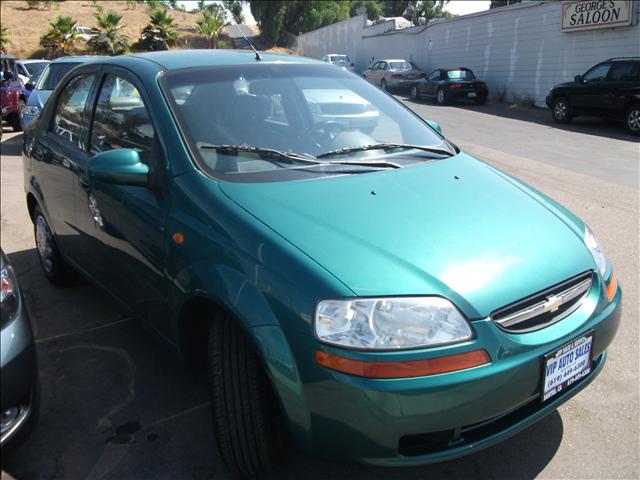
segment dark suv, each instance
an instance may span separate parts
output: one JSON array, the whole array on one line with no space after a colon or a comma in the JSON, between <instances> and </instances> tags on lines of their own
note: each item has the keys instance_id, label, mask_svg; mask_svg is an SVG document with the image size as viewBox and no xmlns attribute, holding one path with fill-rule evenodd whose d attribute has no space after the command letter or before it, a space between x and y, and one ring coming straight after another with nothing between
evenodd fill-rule
<instances>
[{"instance_id":1,"label":"dark suv","mask_svg":"<svg viewBox=\"0 0 640 480\"><path fill-rule=\"evenodd\" d=\"M546 99L546 104L551 108L554 121L561 123L567 123L571 121L572 117L580 115L592 115L615 120L623 120L628 131L633 134L640 134L640 57L629 57L627 58L612 58L596 65L590 69L583 75L577 75L573 81L554 86L550 91Z\"/></svg>"}]
</instances>

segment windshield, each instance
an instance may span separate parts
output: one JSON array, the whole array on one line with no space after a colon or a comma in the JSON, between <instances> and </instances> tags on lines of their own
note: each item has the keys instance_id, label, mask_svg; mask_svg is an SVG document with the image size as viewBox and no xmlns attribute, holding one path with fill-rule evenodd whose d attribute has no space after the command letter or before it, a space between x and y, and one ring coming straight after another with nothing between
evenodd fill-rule
<instances>
[{"instance_id":1,"label":"windshield","mask_svg":"<svg viewBox=\"0 0 640 480\"><path fill-rule=\"evenodd\" d=\"M453 147L399 102L368 82L344 70L321 65L277 64L251 64L247 65L185 69L170 72L163 77L162 84L196 160L203 170L217 178L235 181L245 181L247 175L303 168L317 170L318 165L279 161L251 152L217 150L211 146L242 146L275 150L315 159L318 155L335 150L379 144L406 144L432 147L453 152ZM341 162L351 156L384 156L386 151L353 152L340 157Z\"/></svg>"},{"instance_id":2,"label":"windshield","mask_svg":"<svg viewBox=\"0 0 640 480\"><path fill-rule=\"evenodd\" d=\"M461 80L471 80L476 78L472 71L465 69L461 69L459 70L449 70L446 72L448 79Z\"/></svg>"},{"instance_id":3,"label":"windshield","mask_svg":"<svg viewBox=\"0 0 640 480\"><path fill-rule=\"evenodd\" d=\"M37 75L41 74L42 72L46 67L49 63L50 62L29 62L31 63L27 63L23 64L25 68L30 76Z\"/></svg>"},{"instance_id":4,"label":"windshield","mask_svg":"<svg viewBox=\"0 0 640 480\"><path fill-rule=\"evenodd\" d=\"M350 58L346 55L333 55L330 57L332 63L351 63L351 62Z\"/></svg>"},{"instance_id":5,"label":"windshield","mask_svg":"<svg viewBox=\"0 0 640 480\"><path fill-rule=\"evenodd\" d=\"M410 62L402 61L389 61L390 69L395 70L408 70L412 69L412 65Z\"/></svg>"},{"instance_id":6,"label":"windshield","mask_svg":"<svg viewBox=\"0 0 640 480\"><path fill-rule=\"evenodd\" d=\"M37 90L53 90L65 74L81 62L65 62L63 63L51 63L41 76L36 87Z\"/></svg>"}]
</instances>

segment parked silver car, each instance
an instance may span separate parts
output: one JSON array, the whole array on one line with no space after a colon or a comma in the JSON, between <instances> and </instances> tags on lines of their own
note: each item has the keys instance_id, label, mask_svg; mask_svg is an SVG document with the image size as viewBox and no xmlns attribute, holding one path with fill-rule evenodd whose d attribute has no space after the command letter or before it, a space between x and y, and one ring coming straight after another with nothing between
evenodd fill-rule
<instances>
[{"instance_id":1,"label":"parked silver car","mask_svg":"<svg viewBox=\"0 0 640 480\"><path fill-rule=\"evenodd\" d=\"M349 70L354 70L355 66L349 56L345 54L328 54L323 56L321 60L328 63L343 67Z\"/></svg>"},{"instance_id":2,"label":"parked silver car","mask_svg":"<svg viewBox=\"0 0 640 480\"><path fill-rule=\"evenodd\" d=\"M378 85L384 90L391 88L409 88L419 79L426 78L426 73L420 69L414 62L407 61L403 59L387 59L378 61L368 68L362 75L373 84Z\"/></svg>"},{"instance_id":3,"label":"parked silver car","mask_svg":"<svg viewBox=\"0 0 640 480\"><path fill-rule=\"evenodd\" d=\"M34 339L30 322L24 302L13 271L4 253L0 249L0 265L1 287L0 302L1 322L0 377L1 381L0 422L0 446L4 447L8 442L18 436L24 437L36 425L39 400L39 393Z\"/></svg>"}]
</instances>

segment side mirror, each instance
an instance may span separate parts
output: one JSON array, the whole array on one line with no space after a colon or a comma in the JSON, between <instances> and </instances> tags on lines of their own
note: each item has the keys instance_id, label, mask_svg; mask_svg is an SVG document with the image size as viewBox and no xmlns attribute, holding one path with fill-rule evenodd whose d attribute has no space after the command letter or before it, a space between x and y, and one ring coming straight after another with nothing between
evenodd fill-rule
<instances>
[{"instance_id":1,"label":"side mirror","mask_svg":"<svg viewBox=\"0 0 640 480\"><path fill-rule=\"evenodd\" d=\"M88 171L90 179L112 184L135 186L144 186L148 185L149 167L141 161L138 151L131 149L117 149L98 153L89 162Z\"/></svg>"},{"instance_id":2,"label":"side mirror","mask_svg":"<svg viewBox=\"0 0 640 480\"><path fill-rule=\"evenodd\" d=\"M34 89L34 84L30 82L27 82L24 87L25 87L25 89L29 91L33 91Z\"/></svg>"},{"instance_id":3,"label":"side mirror","mask_svg":"<svg viewBox=\"0 0 640 480\"><path fill-rule=\"evenodd\" d=\"M577 83L583 83L583 79L581 75L577 75L574 77L574 81Z\"/></svg>"},{"instance_id":4,"label":"side mirror","mask_svg":"<svg viewBox=\"0 0 640 480\"><path fill-rule=\"evenodd\" d=\"M432 120L425 120L428 125L439 133L442 134L442 130L440 125L439 123Z\"/></svg>"}]
</instances>

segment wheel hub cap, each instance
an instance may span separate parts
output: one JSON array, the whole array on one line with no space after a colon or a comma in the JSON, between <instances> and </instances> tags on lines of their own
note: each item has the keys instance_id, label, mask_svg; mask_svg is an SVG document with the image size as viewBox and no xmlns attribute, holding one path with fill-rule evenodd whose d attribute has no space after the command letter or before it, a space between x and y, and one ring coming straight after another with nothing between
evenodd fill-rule
<instances>
[{"instance_id":1,"label":"wheel hub cap","mask_svg":"<svg viewBox=\"0 0 640 480\"><path fill-rule=\"evenodd\" d=\"M558 103L557 103L554 110L556 117L561 119L565 117L567 109L566 105L564 103L560 102Z\"/></svg>"},{"instance_id":2,"label":"wheel hub cap","mask_svg":"<svg viewBox=\"0 0 640 480\"><path fill-rule=\"evenodd\" d=\"M36 245L44 270L50 273L52 266L52 255L53 251L52 248L53 242L50 231L45 219L39 215L36 220Z\"/></svg>"},{"instance_id":3,"label":"wheel hub cap","mask_svg":"<svg viewBox=\"0 0 640 480\"><path fill-rule=\"evenodd\" d=\"M438 101L441 102L443 101L444 97L444 95L442 91L440 91L442 90L438 91Z\"/></svg>"},{"instance_id":4,"label":"wheel hub cap","mask_svg":"<svg viewBox=\"0 0 640 480\"><path fill-rule=\"evenodd\" d=\"M634 131L639 131L640 129L640 110L633 110L629 113L628 120L628 124L630 129Z\"/></svg>"}]
</instances>

